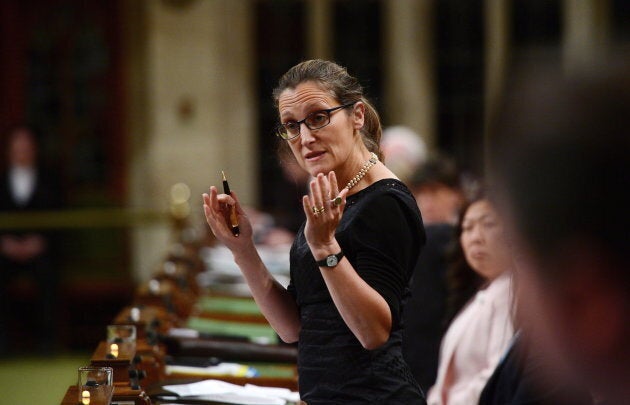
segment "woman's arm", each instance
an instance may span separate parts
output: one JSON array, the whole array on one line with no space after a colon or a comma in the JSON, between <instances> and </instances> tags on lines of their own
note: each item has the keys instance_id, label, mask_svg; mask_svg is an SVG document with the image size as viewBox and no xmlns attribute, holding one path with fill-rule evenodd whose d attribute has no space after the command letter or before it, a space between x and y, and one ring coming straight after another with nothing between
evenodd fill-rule
<instances>
[{"instance_id":1,"label":"woman's arm","mask_svg":"<svg viewBox=\"0 0 630 405\"><path fill-rule=\"evenodd\" d=\"M291 343L297 341L300 329L300 323L297 305L288 291L275 280L263 263L255 247L252 236L252 227L234 192L229 196L225 194L218 194L217 189L213 186L208 194L203 194L204 208L206 219L215 236L230 249L236 262L248 283L254 299L265 317L284 342ZM230 209L232 205L236 207L240 231L240 236L234 236L228 226Z\"/></svg>"},{"instance_id":2,"label":"woman's arm","mask_svg":"<svg viewBox=\"0 0 630 405\"><path fill-rule=\"evenodd\" d=\"M241 270L249 286L253 296L262 313L283 341L287 343L292 343L297 341L301 327L298 310L295 300L284 287L277 282L266 268L255 248L253 248L234 254L235 261Z\"/></svg>"}]
</instances>

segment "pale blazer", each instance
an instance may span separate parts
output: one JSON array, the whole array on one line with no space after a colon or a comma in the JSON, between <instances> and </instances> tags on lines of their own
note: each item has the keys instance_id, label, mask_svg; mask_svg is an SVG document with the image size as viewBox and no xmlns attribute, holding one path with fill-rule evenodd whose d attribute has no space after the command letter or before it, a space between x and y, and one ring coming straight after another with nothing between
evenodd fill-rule
<instances>
[{"instance_id":1,"label":"pale blazer","mask_svg":"<svg viewBox=\"0 0 630 405\"><path fill-rule=\"evenodd\" d=\"M436 382L429 392L427 401L429 405L468 405L477 404L482 390L509 344L514 332L511 316L511 278L507 273L496 279L483 290L478 291L451 323L441 343L440 358ZM447 401L443 401L445 393Z\"/></svg>"}]
</instances>

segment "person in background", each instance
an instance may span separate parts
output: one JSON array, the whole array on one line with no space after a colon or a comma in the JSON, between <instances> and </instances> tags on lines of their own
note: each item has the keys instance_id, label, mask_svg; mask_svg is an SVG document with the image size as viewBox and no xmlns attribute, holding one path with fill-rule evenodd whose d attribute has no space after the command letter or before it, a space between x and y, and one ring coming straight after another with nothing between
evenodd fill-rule
<instances>
[{"instance_id":1,"label":"person in background","mask_svg":"<svg viewBox=\"0 0 630 405\"><path fill-rule=\"evenodd\" d=\"M534 350L523 335L523 331L519 329L515 334L509 347L503 355L501 360L481 393L478 405L593 405L592 395L583 387L573 387L562 379L549 380L544 378L543 366L544 360L541 353Z\"/></svg>"},{"instance_id":2,"label":"person in background","mask_svg":"<svg viewBox=\"0 0 630 405\"><path fill-rule=\"evenodd\" d=\"M301 399L310 405L338 403L424 404L425 399L402 356L402 315L411 277L424 241L424 231L418 208L411 192L381 161L380 141L381 127L378 115L364 95L360 83L342 67L330 61L309 60L295 66L282 76L274 93L280 121L277 134L284 140L284 146L302 168L313 177L309 184L310 193L301 199L306 221L297 233L290 255L290 285L286 289L276 282L263 264L252 240L251 225L234 192L230 195L220 194L214 186L203 196L206 219L217 238L231 250L250 287L253 297L271 325L285 342L298 342L298 374ZM226 220L232 209L236 209L241 233L234 237Z\"/></svg>"},{"instance_id":3,"label":"person in background","mask_svg":"<svg viewBox=\"0 0 630 405\"><path fill-rule=\"evenodd\" d=\"M453 284L456 294L451 296L452 311L455 315L442 341L436 383L429 391L427 402L431 405L468 405L477 403L481 392L507 347L514 332L511 314L511 277L513 262L509 246L504 233L504 224L493 203L481 194L465 208L457 229L460 253L460 259L454 262L449 275L459 284Z\"/></svg>"},{"instance_id":4,"label":"person in background","mask_svg":"<svg viewBox=\"0 0 630 405\"><path fill-rule=\"evenodd\" d=\"M56 334L56 300L57 272L54 260L54 238L46 232L34 229L0 229L0 351L9 351L9 315L19 317L23 311L12 309L7 289L13 281L19 278L27 279L35 285L36 301L32 303L34 308L36 326L32 333L38 341L38 349L47 354L54 349ZM0 177L0 212L24 213L61 208L62 194L57 180L49 170L41 166L38 157L38 140L34 130L27 126L17 126L8 133L6 149L8 166ZM24 318L15 321L24 323Z\"/></svg>"},{"instance_id":5,"label":"person in background","mask_svg":"<svg viewBox=\"0 0 630 405\"><path fill-rule=\"evenodd\" d=\"M424 140L420 135L410 128L400 125L386 127L383 131L381 146L384 162L399 179L406 184L409 184L412 176L420 165L426 162L428 155L428 149Z\"/></svg>"},{"instance_id":6,"label":"person in background","mask_svg":"<svg viewBox=\"0 0 630 405\"><path fill-rule=\"evenodd\" d=\"M436 381L440 343L446 327L445 323L447 294L446 269L448 261L448 255L454 236L458 214L465 201L459 183L459 174L453 161L439 157L433 157L421 166L413 176L410 185L418 203L425 226L427 241L423 249L412 279L411 296L408 301L404 315L404 323L403 354L421 388L426 392Z\"/></svg>"},{"instance_id":7,"label":"person in background","mask_svg":"<svg viewBox=\"0 0 630 405\"><path fill-rule=\"evenodd\" d=\"M558 67L542 65L528 66L510 88L493 128L490 168L497 184L499 206L506 217L522 262L518 265L519 307L524 319L524 337L541 358L539 376L548 381L566 380L574 387L589 388L598 403L625 404L630 397L630 324L629 263L630 195L627 191L630 178L630 60L626 55L620 59L602 57L598 62L569 72Z\"/></svg>"},{"instance_id":8,"label":"person in background","mask_svg":"<svg viewBox=\"0 0 630 405\"><path fill-rule=\"evenodd\" d=\"M441 224L456 225L458 216L466 200L462 188L460 176L455 163L452 159L437 155L432 157L419 167L412 177L410 183L410 187L417 201L422 214L424 225Z\"/></svg>"}]
</instances>

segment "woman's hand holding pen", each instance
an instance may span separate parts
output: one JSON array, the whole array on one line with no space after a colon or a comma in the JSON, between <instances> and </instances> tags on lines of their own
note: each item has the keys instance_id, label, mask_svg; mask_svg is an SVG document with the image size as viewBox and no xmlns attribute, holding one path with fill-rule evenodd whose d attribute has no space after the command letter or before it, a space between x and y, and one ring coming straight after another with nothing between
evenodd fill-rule
<instances>
[{"instance_id":1,"label":"woman's hand holding pen","mask_svg":"<svg viewBox=\"0 0 630 405\"><path fill-rule=\"evenodd\" d=\"M211 186L208 194L206 193L202 194L204 205L204 212L207 222L216 238L231 250L238 248L242 248L244 244L248 243L253 244L252 237L252 227L236 195L232 190L231 195L223 194L219 194L216 186ZM240 234L236 237L233 233L230 216L234 207L236 210Z\"/></svg>"},{"instance_id":2,"label":"woman's hand holding pen","mask_svg":"<svg viewBox=\"0 0 630 405\"><path fill-rule=\"evenodd\" d=\"M335 173L332 170L326 177L321 172L310 183L310 195L303 197L303 207L307 220L305 230L305 236L311 250L316 259L320 259L331 253L337 253L339 247L335 238L335 231L341 219L345 205L345 197L347 193L347 188L340 192L339 191ZM340 197L341 204L335 204L336 197Z\"/></svg>"}]
</instances>

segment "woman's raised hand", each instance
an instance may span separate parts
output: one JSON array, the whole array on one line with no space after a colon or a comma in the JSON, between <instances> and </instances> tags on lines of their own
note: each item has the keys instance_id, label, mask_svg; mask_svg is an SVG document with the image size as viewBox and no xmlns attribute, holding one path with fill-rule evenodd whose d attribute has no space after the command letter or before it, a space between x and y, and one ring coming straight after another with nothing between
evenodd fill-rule
<instances>
[{"instance_id":1,"label":"woman's raised hand","mask_svg":"<svg viewBox=\"0 0 630 405\"><path fill-rule=\"evenodd\" d=\"M320 172L310 183L310 194L303 197L303 207L307 220L305 230L305 237L312 251L335 244L335 231L341 219L345 205L345 197L347 193L347 188L340 192L339 191L335 173L332 170L326 177Z\"/></svg>"},{"instance_id":2,"label":"woman's raised hand","mask_svg":"<svg viewBox=\"0 0 630 405\"><path fill-rule=\"evenodd\" d=\"M252 244L252 226L241 206L236 193L232 190L231 195L223 194L219 194L216 187L212 186L209 191L209 194L205 193L202 195L204 212L207 222L216 238L231 250L242 247L246 244ZM240 232L240 236L234 236L231 229L230 220L230 214L233 206L235 207L239 225Z\"/></svg>"}]
</instances>

